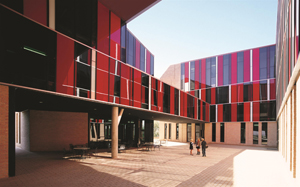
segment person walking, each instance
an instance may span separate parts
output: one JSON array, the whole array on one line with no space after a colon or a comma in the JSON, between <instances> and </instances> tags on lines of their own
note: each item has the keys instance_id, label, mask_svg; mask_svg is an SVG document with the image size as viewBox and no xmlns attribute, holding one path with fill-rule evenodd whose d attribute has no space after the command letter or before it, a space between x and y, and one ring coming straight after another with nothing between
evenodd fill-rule
<instances>
[{"instance_id":1,"label":"person walking","mask_svg":"<svg viewBox=\"0 0 300 187\"><path fill-rule=\"evenodd\" d=\"M202 140L201 144L202 148L202 157L206 157L206 148L207 144L205 140L203 139L205 138L200 139Z\"/></svg>"},{"instance_id":2,"label":"person walking","mask_svg":"<svg viewBox=\"0 0 300 187\"><path fill-rule=\"evenodd\" d=\"M190 155L193 155L192 150L193 152L193 139L191 139L190 142Z\"/></svg>"},{"instance_id":3,"label":"person walking","mask_svg":"<svg viewBox=\"0 0 300 187\"><path fill-rule=\"evenodd\" d=\"M200 155L200 146L201 142L200 141L200 137L199 139L198 137L196 146L197 150L197 155Z\"/></svg>"}]
</instances>

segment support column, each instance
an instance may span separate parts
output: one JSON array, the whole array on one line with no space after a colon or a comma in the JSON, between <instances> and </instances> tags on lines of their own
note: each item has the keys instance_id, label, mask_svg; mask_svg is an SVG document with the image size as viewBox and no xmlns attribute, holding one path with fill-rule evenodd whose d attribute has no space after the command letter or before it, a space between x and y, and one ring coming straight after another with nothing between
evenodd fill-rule
<instances>
[{"instance_id":1,"label":"support column","mask_svg":"<svg viewBox=\"0 0 300 187\"><path fill-rule=\"evenodd\" d=\"M112 142L111 148L112 158L115 159L118 157L118 107L113 106L112 109L112 117L111 115L112 123L112 132L111 137L112 135L112 140L111 144Z\"/></svg>"},{"instance_id":2,"label":"support column","mask_svg":"<svg viewBox=\"0 0 300 187\"><path fill-rule=\"evenodd\" d=\"M1 149L0 160L0 178L7 178L9 175L9 126L9 87L0 85L0 146L2 150Z\"/></svg>"}]
</instances>

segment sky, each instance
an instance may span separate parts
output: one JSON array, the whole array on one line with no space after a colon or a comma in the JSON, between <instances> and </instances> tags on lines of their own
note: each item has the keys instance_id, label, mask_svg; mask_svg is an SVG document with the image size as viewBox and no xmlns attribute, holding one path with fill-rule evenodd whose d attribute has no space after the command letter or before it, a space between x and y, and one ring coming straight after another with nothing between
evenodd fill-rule
<instances>
[{"instance_id":1,"label":"sky","mask_svg":"<svg viewBox=\"0 0 300 187\"><path fill-rule=\"evenodd\" d=\"M154 56L154 76L160 78L170 65L193 60L222 54L247 49L268 45L276 43L277 0L163 0L158 3L127 24L128 28Z\"/></svg>"}]
</instances>

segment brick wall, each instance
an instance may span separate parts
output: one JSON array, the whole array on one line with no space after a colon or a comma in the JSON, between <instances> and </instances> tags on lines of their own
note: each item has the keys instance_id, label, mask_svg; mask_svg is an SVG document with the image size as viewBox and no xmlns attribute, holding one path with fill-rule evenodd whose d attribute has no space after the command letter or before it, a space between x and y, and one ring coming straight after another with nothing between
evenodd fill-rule
<instances>
[{"instance_id":1,"label":"brick wall","mask_svg":"<svg viewBox=\"0 0 300 187\"><path fill-rule=\"evenodd\" d=\"M8 126L9 120L8 122L9 104L9 87L0 85L0 146L1 150L0 159L0 178L4 178L8 177L8 161L9 152L8 129L9 124Z\"/></svg>"},{"instance_id":2,"label":"brick wall","mask_svg":"<svg viewBox=\"0 0 300 187\"><path fill-rule=\"evenodd\" d=\"M83 144L88 143L88 113L63 112L44 111L40 111L30 110L30 151L62 151L64 147L65 149L69 149L69 144Z\"/></svg>"},{"instance_id":3,"label":"brick wall","mask_svg":"<svg viewBox=\"0 0 300 187\"><path fill-rule=\"evenodd\" d=\"M240 135L241 135L240 130L240 126L241 128L240 122L234 123L234 122L232 123L226 123L225 126L225 143L228 144L240 144L240 138L241 140Z\"/></svg>"}]
</instances>

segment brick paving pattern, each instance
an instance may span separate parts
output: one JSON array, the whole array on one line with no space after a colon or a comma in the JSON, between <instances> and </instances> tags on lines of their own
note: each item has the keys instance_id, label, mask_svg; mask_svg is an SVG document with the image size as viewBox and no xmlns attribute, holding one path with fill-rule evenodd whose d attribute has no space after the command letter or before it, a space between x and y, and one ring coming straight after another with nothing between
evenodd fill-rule
<instances>
[{"instance_id":1,"label":"brick paving pattern","mask_svg":"<svg viewBox=\"0 0 300 187\"><path fill-rule=\"evenodd\" d=\"M250 161L256 162L258 158L248 153L254 153L251 151L260 151L257 155L262 159L264 154L270 157L273 154L280 155L277 151L260 148L239 146L219 145L215 144L208 147L207 152L207 157L203 157L195 154L196 148L193 156L189 155L189 147L187 143L179 146L162 146L160 150L151 151L131 149L119 154L118 159L110 159L111 154L107 152L95 153L85 159L72 158L74 159L64 159L62 153L53 152L51 153L38 153L28 152L17 148L16 165L16 176L10 178L0 179L0 187L9 186L9 187L20 186L26 186L30 187L39 186L128 186L132 187L137 186L208 186L248 186L263 186L267 186L269 180L273 180L274 176L268 174L269 178L262 177L261 180L267 181L266 183L259 183L260 177L256 172L256 178L252 178L251 173L255 173L251 167ZM282 184L289 185L286 182L287 178L282 178L278 186ZM245 180L256 181L251 183L245 182ZM237 176L244 180L238 182ZM277 163L270 162L269 165L276 165ZM239 160L239 164L235 164L235 160ZM249 164L244 166L243 163ZM257 167L257 171L261 170Z\"/></svg>"}]
</instances>

